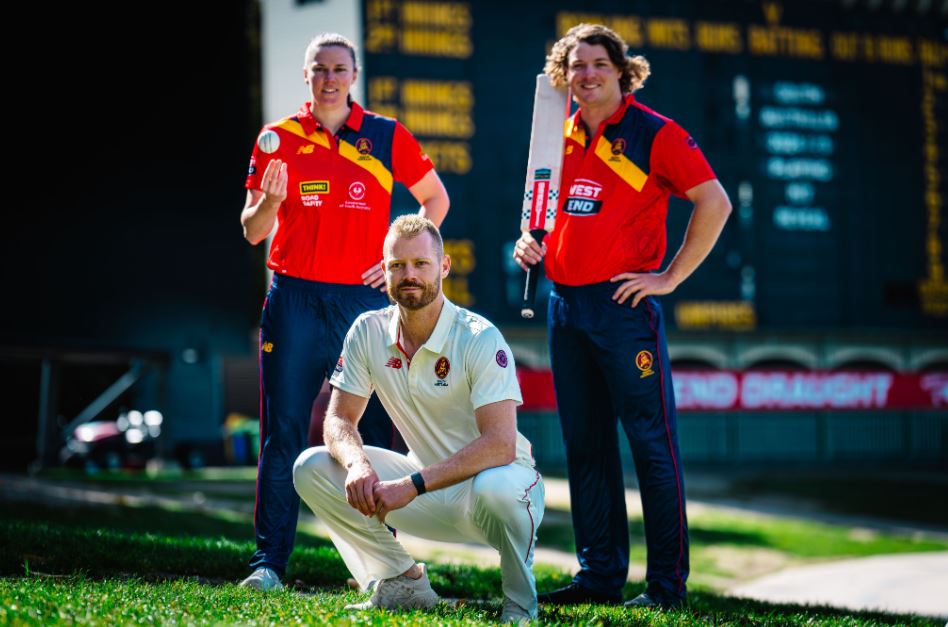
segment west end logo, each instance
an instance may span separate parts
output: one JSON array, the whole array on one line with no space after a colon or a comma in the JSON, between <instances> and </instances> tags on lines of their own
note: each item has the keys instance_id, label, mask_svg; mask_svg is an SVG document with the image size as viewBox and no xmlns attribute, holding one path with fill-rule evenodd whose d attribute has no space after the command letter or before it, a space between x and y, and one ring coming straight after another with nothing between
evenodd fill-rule
<instances>
[{"instance_id":1,"label":"west end logo","mask_svg":"<svg viewBox=\"0 0 948 627\"><path fill-rule=\"evenodd\" d=\"M587 179L576 179L570 187L568 191L568 197L565 205L563 211L568 214L578 216L584 216L595 215L600 211L602 204L602 187L598 182Z\"/></svg>"}]
</instances>

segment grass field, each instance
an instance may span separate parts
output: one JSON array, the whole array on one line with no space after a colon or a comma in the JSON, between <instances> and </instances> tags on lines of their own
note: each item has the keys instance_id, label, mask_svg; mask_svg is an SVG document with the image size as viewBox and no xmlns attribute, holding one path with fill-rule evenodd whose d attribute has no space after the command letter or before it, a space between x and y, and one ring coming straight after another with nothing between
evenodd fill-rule
<instances>
[{"instance_id":1,"label":"grass field","mask_svg":"<svg viewBox=\"0 0 948 627\"><path fill-rule=\"evenodd\" d=\"M143 507L121 502L110 505L53 505L0 499L0 624L190 623L415 625L430 624L489 624L499 618L500 580L498 569L461 564L430 564L432 583L442 596L466 599L464 606L440 608L433 614L418 612L356 614L343 607L364 597L344 586L348 573L330 541L314 533L312 524L302 524L289 570L289 590L264 597L233 585L245 574L245 562L254 548L249 515L230 508L196 508L188 497L181 506ZM911 536L874 532L812 522L699 508L691 520L693 578L689 607L669 613L602 606L541 608L540 621L551 624L654 625L865 625L888 624L936 625L940 622L923 618L794 606L778 606L722 596L719 591L726 584L784 564L884 553L948 549L948 541L933 536ZM84 485L150 489L152 493L188 495L199 484L207 494L246 494L245 476L170 478L152 483L137 476L102 476ZM539 530L540 546L571 551L573 542L568 512L553 507ZM536 567L539 589L549 589L569 581L570 575L547 565ZM642 561L641 519L632 518L633 561ZM628 584L625 593L628 598L640 591L642 585Z\"/></svg>"}]
</instances>

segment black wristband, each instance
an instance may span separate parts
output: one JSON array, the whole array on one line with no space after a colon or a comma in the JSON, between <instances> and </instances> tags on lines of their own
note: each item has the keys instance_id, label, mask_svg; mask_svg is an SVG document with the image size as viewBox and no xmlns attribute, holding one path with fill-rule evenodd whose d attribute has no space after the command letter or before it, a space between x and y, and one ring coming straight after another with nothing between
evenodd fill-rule
<instances>
[{"instance_id":1,"label":"black wristband","mask_svg":"<svg viewBox=\"0 0 948 627\"><path fill-rule=\"evenodd\" d=\"M425 494L427 491L425 484L424 479L420 472L415 472L410 475L410 478L415 487L417 491L419 496Z\"/></svg>"}]
</instances>

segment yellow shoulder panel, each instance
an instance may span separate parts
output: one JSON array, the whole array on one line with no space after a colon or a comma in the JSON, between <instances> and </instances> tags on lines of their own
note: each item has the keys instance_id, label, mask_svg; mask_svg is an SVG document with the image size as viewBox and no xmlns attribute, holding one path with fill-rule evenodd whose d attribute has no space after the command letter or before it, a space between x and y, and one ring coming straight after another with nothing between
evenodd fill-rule
<instances>
[{"instance_id":1,"label":"yellow shoulder panel","mask_svg":"<svg viewBox=\"0 0 948 627\"><path fill-rule=\"evenodd\" d=\"M611 169L637 191L641 191L645 186L648 176L637 165L627 158L624 154L614 155L612 151L611 143L603 137L601 135L595 149L595 154Z\"/></svg>"}]
</instances>

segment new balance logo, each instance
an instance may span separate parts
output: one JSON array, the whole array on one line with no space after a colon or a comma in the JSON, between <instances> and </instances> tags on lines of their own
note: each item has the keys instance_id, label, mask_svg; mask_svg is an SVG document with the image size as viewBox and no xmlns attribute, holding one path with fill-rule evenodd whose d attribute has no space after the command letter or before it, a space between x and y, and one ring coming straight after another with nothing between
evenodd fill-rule
<instances>
[{"instance_id":1,"label":"new balance logo","mask_svg":"<svg viewBox=\"0 0 948 627\"><path fill-rule=\"evenodd\" d=\"M387 367L395 369L402 369L402 359L394 357L391 357L385 365Z\"/></svg>"}]
</instances>

